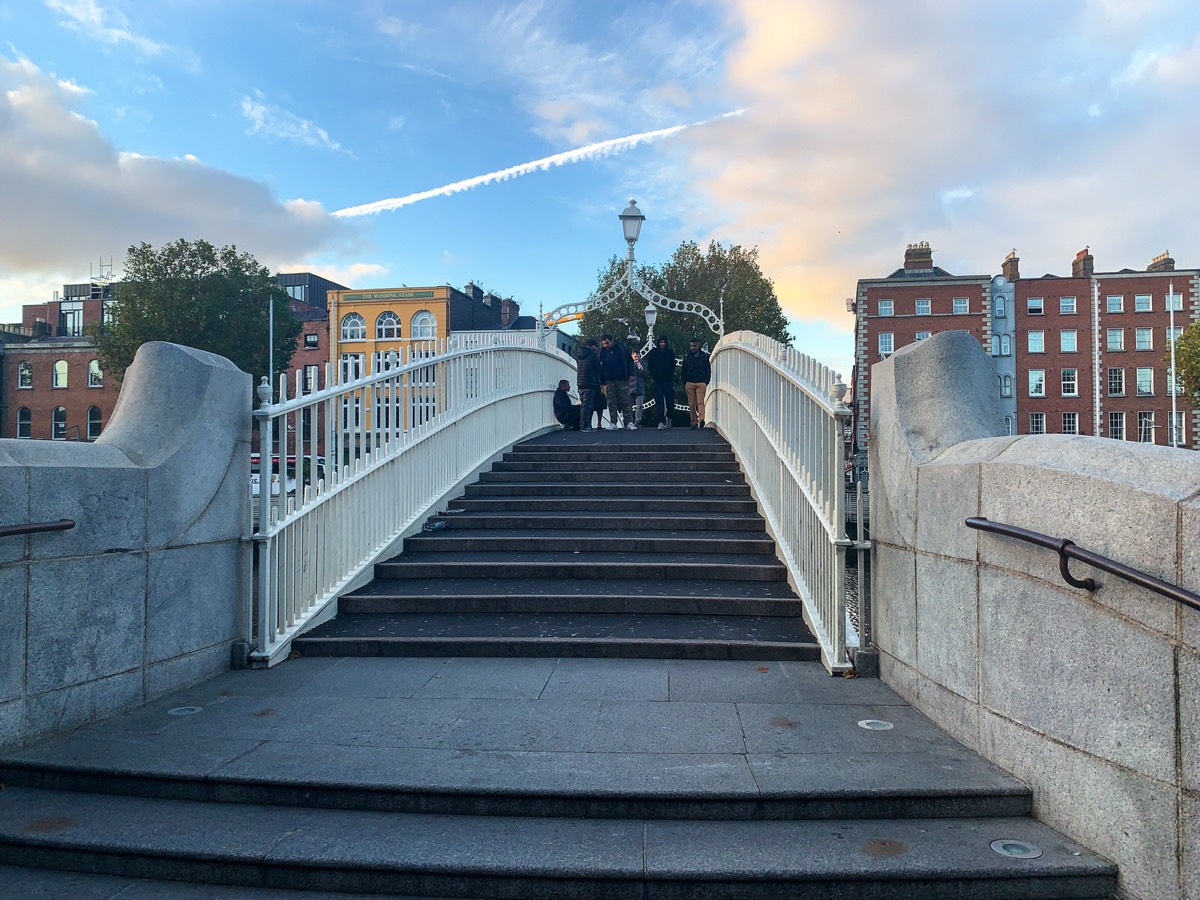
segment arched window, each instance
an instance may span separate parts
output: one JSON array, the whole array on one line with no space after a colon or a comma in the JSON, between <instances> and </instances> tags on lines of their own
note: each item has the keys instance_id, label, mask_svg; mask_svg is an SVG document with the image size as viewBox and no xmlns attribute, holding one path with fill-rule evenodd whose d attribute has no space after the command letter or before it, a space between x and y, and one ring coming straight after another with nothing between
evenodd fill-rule
<instances>
[{"instance_id":1,"label":"arched window","mask_svg":"<svg viewBox=\"0 0 1200 900\"><path fill-rule=\"evenodd\" d=\"M22 361L18 363L18 380L17 387L21 389L31 389L33 386L32 369L32 363L28 361Z\"/></svg>"},{"instance_id":2,"label":"arched window","mask_svg":"<svg viewBox=\"0 0 1200 900\"><path fill-rule=\"evenodd\" d=\"M31 423L32 421L30 408L24 407L20 407L17 411L17 422L16 438L31 438Z\"/></svg>"},{"instance_id":3,"label":"arched window","mask_svg":"<svg viewBox=\"0 0 1200 900\"><path fill-rule=\"evenodd\" d=\"M68 365L66 360L59 360L54 362L52 388L64 388L68 387Z\"/></svg>"},{"instance_id":4,"label":"arched window","mask_svg":"<svg viewBox=\"0 0 1200 900\"><path fill-rule=\"evenodd\" d=\"M376 328L376 339L397 339L401 337L401 329L399 317L393 311L385 311L377 317Z\"/></svg>"},{"instance_id":5,"label":"arched window","mask_svg":"<svg viewBox=\"0 0 1200 900\"><path fill-rule=\"evenodd\" d=\"M412 320L411 335L412 339L433 339L437 337L437 325L436 320L432 313L427 310L421 310L414 315Z\"/></svg>"},{"instance_id":6,"label":"arched window","mask_svg":"<svg viewBox=\"0 0 1200 900\"><path fill-rule=\"evenodd\" d=\"M1005 416L1004 421L1005 431L1006 435L1011 435L1013 422L1011 416Z\"/></svg>"},{"instance_id":7,"label":"arched window","mask_svg":"<svg viewBox=\"0 0 1200 900\"><path fill-rule=\"evenodd\" d=\"M1011 336L1006 334L1000 336L1000 355L1005 356L1011 356Z\"/></svg>"},{"instance_id":8,"label":"arched window","mask_svg":"<svg viewBox=\"0 0 1200 900\"><path fill-rule=\"evenodd\" d=\"M63 407L56 407L52 414L52 430L51 434L52 440L66 440L67 420L67 410Z\"/></svg>"},{"instance_id":9,"label":"arched window","mask_svg":"<svg viewBox=\"0 0 1200 900\"><path fill-rule=\"evenodd\" d=\"M93 359L88 363L88 388L99 388L103 387L103 374L99 360Z\"/></svg>"},{"instance_id":10,"label":"arched window","mask_svg":"<svg viewBox=\"0 0 1200 900\"><path fill-rule=\"evenodd\" d=\"M366 329L364 317L357 313L349 313L343 319L341 325L341 339L344 341L366 340Z\"/></svg>"},{"instance_id":11,"label":"arched window","mask_svg":"<svg viewBox=\"0 0 1200 900\"><path fill-rule=\"evenodd\" d=\"M1002 377L1001 392L1001 397L1011 397L1013 394L1013 380L1011 375L1006 374Z\"/></svg>"},{"instance_id":12,"label":"arched window","mask_svg":"<svg viewBox=\"0 0 1200 900\"><path fill-rule=\"evenodd\" d=\"M93 406L88 409L88 430L87 435L89 441L94 440L99 437L102 430L102 415L101 410L98 406Z\"/></svg>"}]
</instances>

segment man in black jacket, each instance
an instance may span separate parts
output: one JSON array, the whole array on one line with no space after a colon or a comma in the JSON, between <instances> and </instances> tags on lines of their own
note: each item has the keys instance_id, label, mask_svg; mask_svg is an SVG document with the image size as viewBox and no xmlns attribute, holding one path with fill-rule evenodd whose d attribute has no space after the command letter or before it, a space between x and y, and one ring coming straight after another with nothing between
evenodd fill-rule
<instances>
[{"instance_id":1,"label":"man in black jacket","mask_svg":"<svg viewBox=\"0 0 1200 900\"><path fill-rule=\"evenodd\" d=\"M607 429L612 430L620 429L616 419L618 411L622 414L627 427L632 430L638 427L634 420L628 380L630 372L628 354L624 346L615 340L611 334L603 334L601 338L601 349L599 355L601 367L601 377L607 396L610 423Z\"/></svg>"},{"instance_id":2,"label":"man in black jacket","mask_svg":"<svg viewBox=\"0 0 1200 900\"><path fill-rule=\"evenodd\" d=\"M658 429L664 429L671 427L671 423L675 399L673 383L676 358L666 337L659 337L655 348L651 349L645 358L645 365L653 383L653 395L658 413Z\"/></svg>"},{"instance_id":3,"label":"man in black jacket","mask_svg":"<svg viewBox=\"0 0 1200 900\"><path fill-rule=\"evenodd\" d=\"M690 342L688 352L684 355L681 365L681 374L688 400L691 427L698 429L705 425L705 394L711 378L711 368L708 354L701 349L699 340L694 338Z\"/></svg>"},{"instance_id":4,"label":"man in black jacket","mask_svg":"<svg viewBox=\"0 0 1200 900\"><path fill-rule=\"evenodd\" d=\"M554 415L564 431L571 430L579 430L581 425L580 416L580 407L571 403L568 391L570 382L564 379L559 382L553 398L553 407Z\"/></svg>"},{"instance_id":5,"label":"man in black jacket","mask_svg":"<svg viewBox=\"0 0 1200 900\"><path fill-rule=\"evenodd\" d=\"M590 339L577 350L577 385L580 396L580 423L582 432L593 432L592 419L596 393L601 389L601 370L599 357L596 351L597 343L594 339Z\"/></svg>"}]
</instances>

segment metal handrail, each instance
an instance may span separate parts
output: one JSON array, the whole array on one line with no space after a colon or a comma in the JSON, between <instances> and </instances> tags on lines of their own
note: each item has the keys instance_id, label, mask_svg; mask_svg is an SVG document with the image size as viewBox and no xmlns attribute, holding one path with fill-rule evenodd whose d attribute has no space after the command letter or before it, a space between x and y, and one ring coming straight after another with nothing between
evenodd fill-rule
<instances>
[{"instance_id":1,"label":"metal handrail","mask_svg":"<svg viewBox=\"0 0 1200 900\"><path fill-rule=\"evenodd\" d=\"M1109 558L1079 547L1067 539L1057 538L1016 526L992 521L984 517L970 517L965 520L967 527L999 534L1045 547L1058 553L1062 578L1071 586L1094 592L1098 586L1092 578L1077 579L1069 572L1068 563L1070 559L1075 559L1093 567L1117 576L1196 610L1200 610L1200 595L1171 584L1146 573L1117 562Z\"/></svg>"},{"instance_id":2,"label":"metal handrail","mask_svg":"<svg viewBox=\"0 0 1200 900\"><path fill-rule=\"evenodd\" d=\"M29 523L24 525L0 526L0 538L29 534L68 530L74 528L76 524L73 519L61 519L53 522Z\"/></svg>"}]
</instances>

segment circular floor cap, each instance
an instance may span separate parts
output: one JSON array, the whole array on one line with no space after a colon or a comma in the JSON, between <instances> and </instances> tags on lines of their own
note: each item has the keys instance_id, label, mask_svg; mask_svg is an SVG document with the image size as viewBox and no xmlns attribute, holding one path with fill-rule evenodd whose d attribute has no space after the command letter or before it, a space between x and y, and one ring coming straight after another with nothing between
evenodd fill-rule
<instances>
[{"instance_id":1,"label":"circular floor cap","mask_svg":"<svg viewBox=\"0 0 1200 900\"><path fill-rule=\"evenodd\" d=\"M1007 839L993 841L989 846L998 854L1009 857L1023 859L1035 859L1043 856L1043 851L1035 845L1024 841Z\"/></svg>"},{"instance_id":2,"label":"circular floor cap","mask_svg":"<svg viewBox=\"0 0 1200 900\"><path fill-rule=\"evenodd\" d=\"M890 730L894 728L893 723L881 720L873 719L864 719L857 722L859 727L868 730Z\"/></svg>"},{"instance_id":3,"label":"circular floor cap","mask_svg":"<svg viewBox=\"0 0 1200 900\"><path fill-rule=\"evenodd\" d=\"M195 706L183 706L168 710L168 715L175 716L185 716L197 714L203 711L203 707Z\"/></svg>"}]
</instances>

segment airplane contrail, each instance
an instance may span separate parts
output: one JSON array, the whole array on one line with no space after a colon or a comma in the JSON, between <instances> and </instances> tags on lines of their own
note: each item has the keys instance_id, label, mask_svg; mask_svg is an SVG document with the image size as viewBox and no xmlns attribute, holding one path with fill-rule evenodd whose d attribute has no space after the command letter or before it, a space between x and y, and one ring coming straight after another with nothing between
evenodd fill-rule
<instances>
[{"instance_id":1,"label":"airplane contrail","mask_svg":"<svg viewBox=\"0 0 1200 900\"><path fill-rule=\"evenodd\" d=\"M658 141L690 128L701 126L720 119L741 116L745 111L745 107L703 121L675 126L599 142L486 174L459 181L437 188L407 195L403 197L382 200L334 211L331 215L339 217L358 217L401 208L424 200L469 190L479 186L514 178L555 167L619 153L645 143Z\"/></svg>"}]
</instances>

